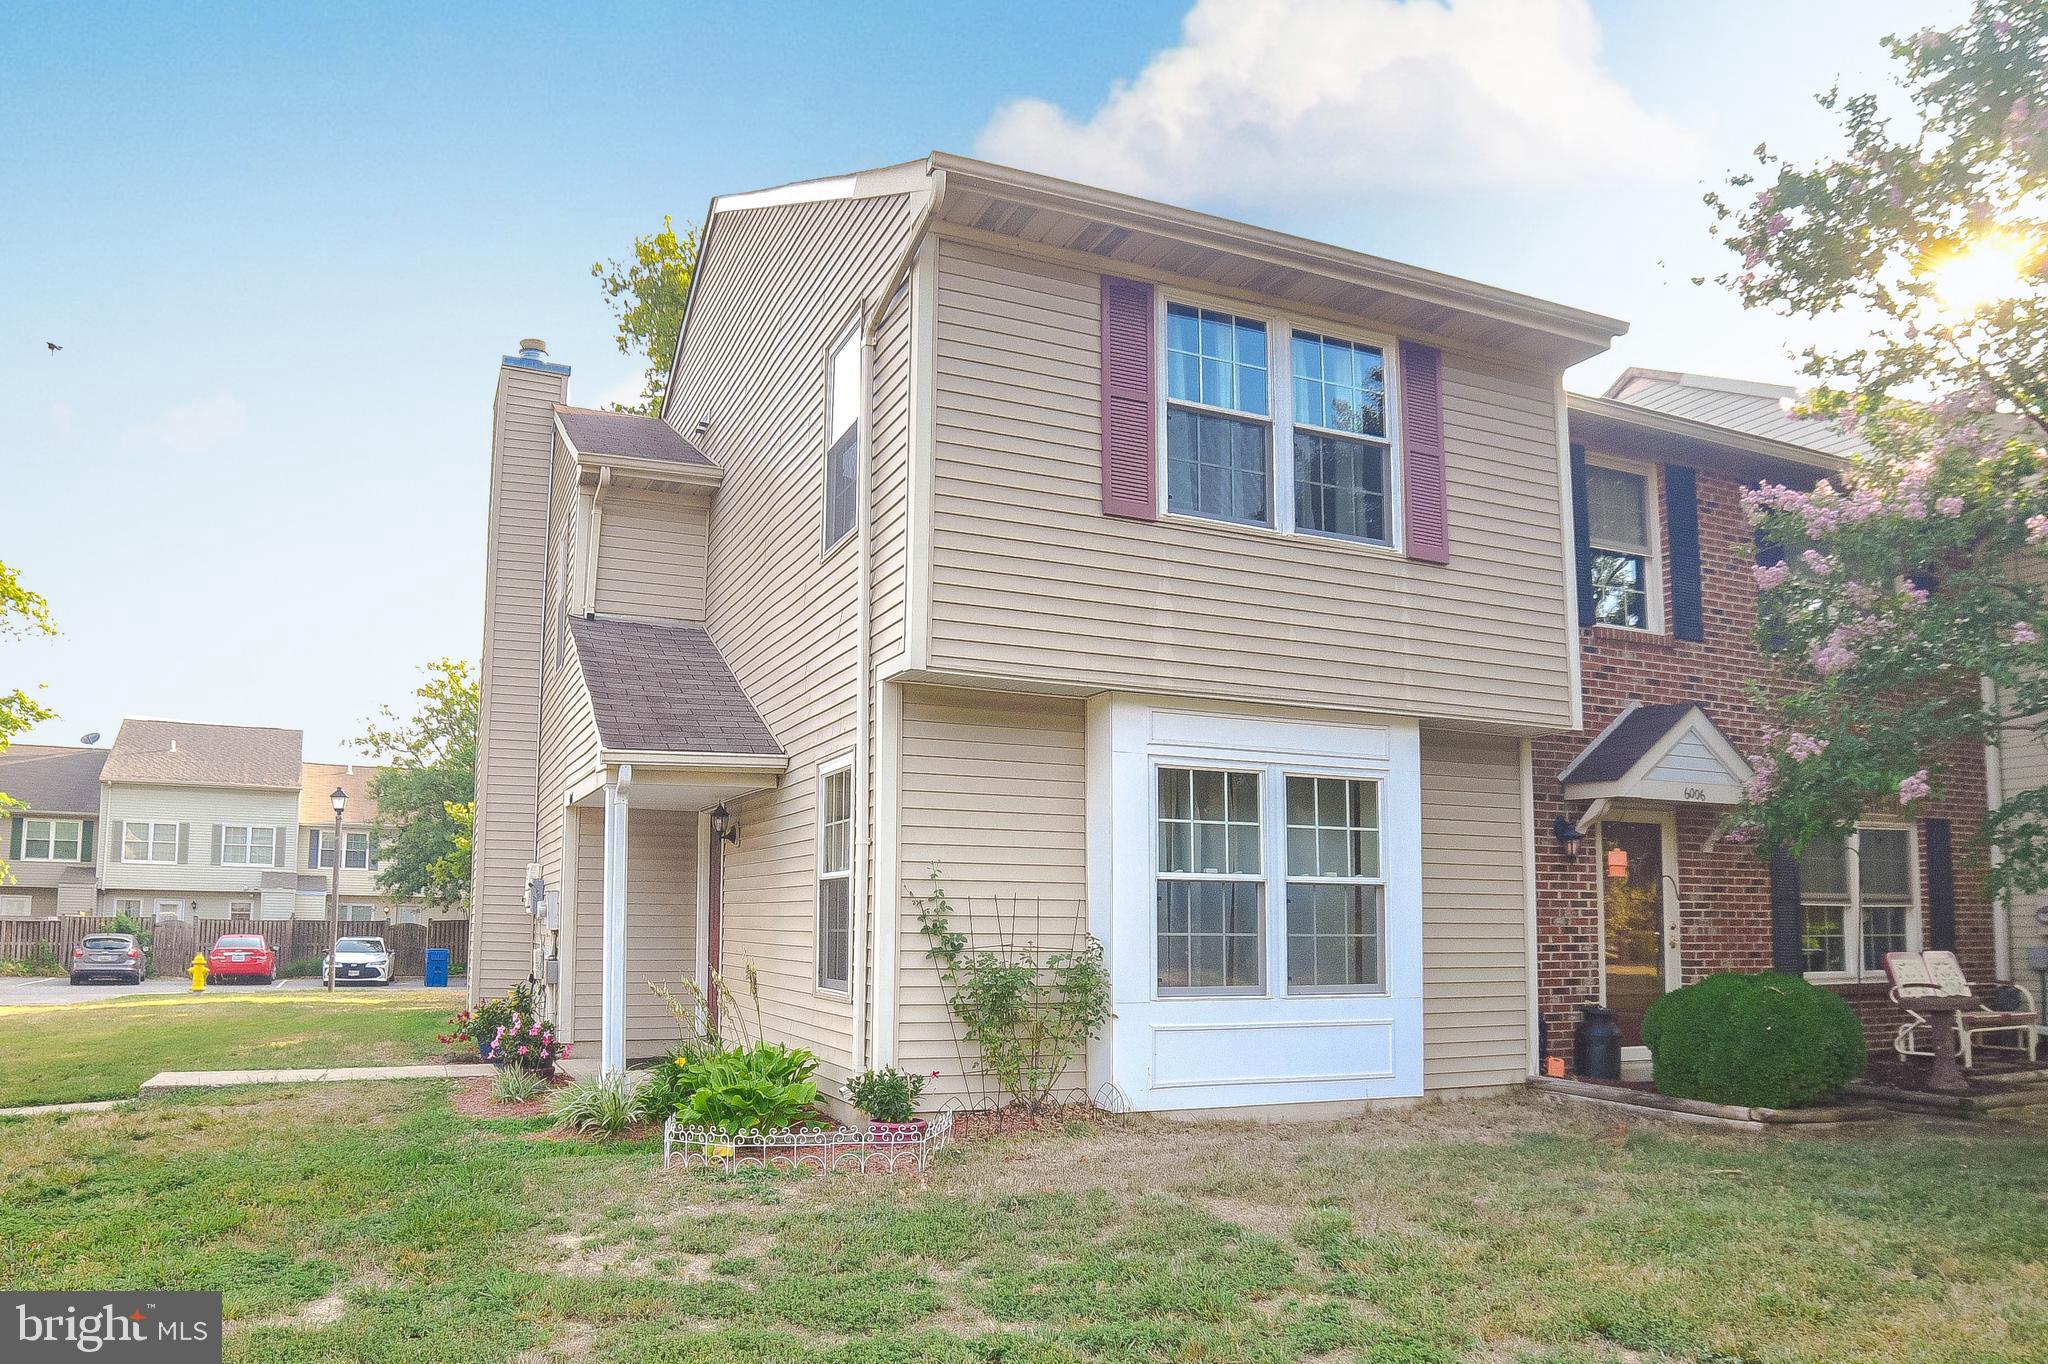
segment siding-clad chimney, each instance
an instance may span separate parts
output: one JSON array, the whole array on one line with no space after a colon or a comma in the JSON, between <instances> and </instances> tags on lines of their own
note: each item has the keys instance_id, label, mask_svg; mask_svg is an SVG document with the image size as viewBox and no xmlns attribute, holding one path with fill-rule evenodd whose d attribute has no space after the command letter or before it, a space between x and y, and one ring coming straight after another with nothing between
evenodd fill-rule
<instances>
[{"instance_id":1,"label":"siding-clad chimney","mask_svg":"<svg viewBox=\"0 0 2048 1364\"><path fill-rule=\"evenodd\" d=\"M543 342L526 338L519 352L502 359L494 407L490 478L469 970L469 1002L503 991L531 972L531 920L525 909L525 869L535 849L543 602L554 404L566 401L570 367L549 362Z\"/></svg>"}]
</instances>

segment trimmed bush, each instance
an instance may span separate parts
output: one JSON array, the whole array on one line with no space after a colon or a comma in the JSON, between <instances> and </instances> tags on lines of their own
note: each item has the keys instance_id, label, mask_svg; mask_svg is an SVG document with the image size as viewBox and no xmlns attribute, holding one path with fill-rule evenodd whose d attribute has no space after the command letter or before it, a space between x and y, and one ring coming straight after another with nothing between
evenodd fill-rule
<instances>
[{"instance_id":1,"label":"trimmed bush","mask_svg":"<svg viewBox=\"0 0 2048 1364\"><path fill-rule=\"evenodd\" d=\"M1747 1107L1792 1108L1826 1102L1864 1072L1866 1058L1862 1028L1853 1010L1840 997L1795 975L1720 973L1663 996L1646 1012L1641 1035L1652 1053L1655 1088L1667 1095Z\"/></svg>"}]
</instances>

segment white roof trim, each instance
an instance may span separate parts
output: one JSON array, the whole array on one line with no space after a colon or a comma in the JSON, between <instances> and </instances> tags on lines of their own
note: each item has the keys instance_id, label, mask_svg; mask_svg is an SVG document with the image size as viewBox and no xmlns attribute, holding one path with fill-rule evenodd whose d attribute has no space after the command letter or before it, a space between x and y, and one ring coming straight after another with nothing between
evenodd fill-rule
<instances>
[{"instance_id":1,"label":"white roof trim","mask_svg":"<svg viewBox=\"0 0 2048 1364\"><path fill-rule=\"evenodd\" d=\"M1627 800L1728 806L1739 803L1753 772L1746 760L1697 704L1691 708L1617 780L1572 784L1570 774L1626 716L1637 708L1633 703L1559 775L1567 799ZM1676 778L1658 775L1658 768L1686 738L1698 738L1724 770L1715 778Z\"/></svg>"}]
</instances>

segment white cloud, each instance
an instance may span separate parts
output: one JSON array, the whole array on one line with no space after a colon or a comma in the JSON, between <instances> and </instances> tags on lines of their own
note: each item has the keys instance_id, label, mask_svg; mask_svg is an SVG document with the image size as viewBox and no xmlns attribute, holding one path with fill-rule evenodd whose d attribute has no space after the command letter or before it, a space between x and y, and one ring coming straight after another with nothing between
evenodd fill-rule
<instances>
[{"instance_id":1,"label":"white cloud","mask_svg":"<svg viewBox=\"0 0 2048 1364\"><path fill-rule=\"evenodd\" d=\"M1698 155L1687 132L1642 107L1601 65L1601 29L1582 0L1199 0L1184 20L1180 45L1156 53L1133 80L1115 82L1101 107L1080 121L1042 99L1019 99L999 107L977 141L979 154L995 160L1144 195L1172 199L1271 200L1337 207L1381 188L1525 187L1683 175Z\"/></svg>"},{"instance_id":2,"label":"white cloud","mask_svg":"<svg viewBox=\"0 0 2048 1364\"><path fill-rule=\"evenodd\" d=\"M223 393L186 404L169 407L151 422L129 428L125 436L130 447L164 446L185 454L200 453L241 435L248 427L247 410L242 401L232 394Z\"/></svg>"},{"instance_id":3,"label":"white cloud","mask_svg":"<svg viewBox=\"0 0 2048 1364\"><path fill-rule=\"evenodd\" d=\"M67 402L57 401L49 406L47 414L48 423L53 433L61 440L69 440L75 430L75 412Z\"/></svg>"}]
</instances>

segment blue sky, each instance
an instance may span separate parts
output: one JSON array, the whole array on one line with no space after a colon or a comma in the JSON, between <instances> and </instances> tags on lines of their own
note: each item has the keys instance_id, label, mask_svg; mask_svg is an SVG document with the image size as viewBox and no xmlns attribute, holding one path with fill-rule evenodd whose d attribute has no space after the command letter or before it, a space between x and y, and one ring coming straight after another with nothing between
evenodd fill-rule
<instances>
[{"instance_id":1,"label":"blue sky","mask_svg":"<svg viewBox=\"0 0 2048 1364\"><path fill-rule=\"evenodd\" d=\"M427 658L478 653L490 394L498 355L536 333L575 371L571 398L588 404L636 391L638 362L619 355L589 267L670 215L694 221L712 195L948 150L993 153L1628 318L1631 335L1569 379L1595 392L1627 363L1789 380L1785 350L1807 334L1686 282L1721 262L1707 243L1700 191L1762 139L1791 150L1818 146L1828 127L1810 97L1834 79L1875 84L1880 34L1953 21L1961 0L1725 0L1716 6L1535 0L1245 0L1188 17L1189 0L1012 5L15 5L0 50L0 399L13 416L0 451L0 556L50 599L61 638L0 645L0 686L38 683L60 717L29 737L63 743L132 714L304 728L310 759L337 758L379 703L404 700Z\"/></svg>"}]
</instances>

